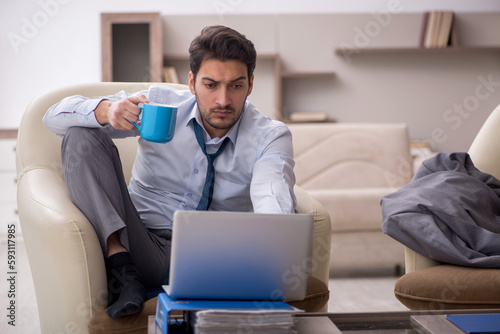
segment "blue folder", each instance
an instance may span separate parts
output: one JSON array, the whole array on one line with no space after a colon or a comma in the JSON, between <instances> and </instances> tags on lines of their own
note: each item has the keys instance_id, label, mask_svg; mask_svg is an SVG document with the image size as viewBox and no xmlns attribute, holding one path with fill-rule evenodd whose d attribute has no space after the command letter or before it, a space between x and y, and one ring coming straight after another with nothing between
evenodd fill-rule
<instances>
[{"instance_id":1,"label":"blue folder","mask_svg":"<svg viewBox=\"0 0 500 334\"><path fill-rule=\"evenodd\" d=\"M495 314L470 314L450 315L446 315L447 319L449 320L463 331L466 333L475 334L483 334L500 333L500 314L493 313Z\"/></svg>"}]
</instances>

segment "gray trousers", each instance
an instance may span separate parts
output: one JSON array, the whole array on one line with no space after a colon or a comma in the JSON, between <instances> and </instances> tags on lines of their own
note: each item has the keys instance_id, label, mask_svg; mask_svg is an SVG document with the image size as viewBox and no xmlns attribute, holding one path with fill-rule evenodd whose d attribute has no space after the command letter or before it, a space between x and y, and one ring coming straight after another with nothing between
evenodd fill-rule
<instances>
[{"instance_id":1,"label":"gray trousers","mask_svg":"<svg viewBox=\"0 0 500 334\"><path fill-rule=\"evenodd\" d=\"M131 257L141 274L147 289L158 288L164 282L169 269L171 241L171 230L152 230L145 227L131 200L123 174L122 167L117 148L105 130L93 128L72 127L68 130L63 139L61 150L65 180L72 200L91 223L98 237L105 257L107 253L107 240L110 235L117 232L123 245L130 253Z\"/></svg>"}]
</instances>

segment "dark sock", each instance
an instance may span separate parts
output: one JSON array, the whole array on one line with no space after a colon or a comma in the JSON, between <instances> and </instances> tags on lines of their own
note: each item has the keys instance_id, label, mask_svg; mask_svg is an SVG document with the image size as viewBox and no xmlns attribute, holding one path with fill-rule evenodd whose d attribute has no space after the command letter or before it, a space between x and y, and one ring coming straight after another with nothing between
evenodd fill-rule
<instances>
[{"instance_id":1,"label":"dark sock","mask_svg":"<svg viewBox=\"0 0 500 334\"><path fill-rule=\"evenodd\" d=\"M115 303L118 299L121 290L123 286L121 282L111 273L111 269L106 265L107 284L108 288L108 307Z\"/></svg>"},{"instance_id":2,"label":"dark sock","mask_svg":"<svg viewBox=\"0 0 500 334\"><path fill-rule=\"evenodd\" d=\"M108 288L111 298L107 298L111 303L107 310L107 314L113 318L117 318L139 312L142 308L143 304L146 299L146 290L142 281L141 277L128 252L122 252L113 255L106 259L106 265L108 276Z\"/></svg>"}]
</instances>

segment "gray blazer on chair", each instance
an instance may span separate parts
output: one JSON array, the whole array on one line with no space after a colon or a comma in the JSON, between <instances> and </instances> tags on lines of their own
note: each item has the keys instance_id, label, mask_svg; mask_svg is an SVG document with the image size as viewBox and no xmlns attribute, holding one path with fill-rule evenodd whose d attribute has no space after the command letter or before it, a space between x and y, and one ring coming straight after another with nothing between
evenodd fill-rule
<instances>
[{"instance_id":1,"label":"gray blazer on chair","mask_svg":"<svg viewBox=\"0 0 500 334\"><path fill-rule=\"evenodd\" d=\"M500 195L500 181L488 174L478 170L467 153L440 153L424 161L410 183L394 193L385 196L381 202L384 221L382 226L385 233L417 252L435 260L457 265L487 268L500 268Z\"/></svg>"}]
</instances>

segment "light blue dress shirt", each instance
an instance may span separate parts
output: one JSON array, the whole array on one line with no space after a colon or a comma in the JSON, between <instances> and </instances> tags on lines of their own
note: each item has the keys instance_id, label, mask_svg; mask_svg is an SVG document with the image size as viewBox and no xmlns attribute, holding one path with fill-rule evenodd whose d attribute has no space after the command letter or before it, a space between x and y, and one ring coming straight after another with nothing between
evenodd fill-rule
<instances>
[{"instance_id":1,"label":"light blue dress shirt","mask_svg":"<svg viewBox=\"0 0 500 334\"><path fill-rule=\"evenodd\" d=\"M70 126L101 127L92 112L103 99L117 100L134 95L145 95L150 102L178 106L177 120L174 137L169 143L151 143L139 137L139 145L129 184L129 190L132 200L146 227L153 229L171 229L173 214L176 210L195 210L201 197L207 169L207 159L199 147L194 132L192 122L196 121L202 125L195 98L189 90L178 90L165 86L151 86L150 90L129 94L123 91L111 96L90 98L79 96L67 97L50 108L42 121L50 130L59 135L63 135ZM252 104L247 101L240 119L229 131L224 138L211 138L203 127L208 154L216 152L226 136L231 141L222 154L215 161L215 181L213 199L210 210L233 211L252 211L258 213L294 213L296 202L293 190L295 182L292 137L286 125L262 115ZM139 136L138 130L128 131L119 131L106 124L105 128L113 138Z\"/></svg>"}]
</instances>

